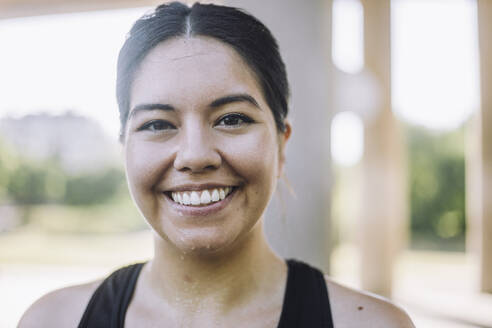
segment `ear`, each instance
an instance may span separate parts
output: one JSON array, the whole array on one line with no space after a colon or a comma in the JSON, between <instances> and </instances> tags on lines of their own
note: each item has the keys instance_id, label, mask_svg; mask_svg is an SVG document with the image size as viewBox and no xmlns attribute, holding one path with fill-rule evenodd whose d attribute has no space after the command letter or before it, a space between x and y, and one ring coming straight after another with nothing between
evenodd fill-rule
<instances>
[{"instance_id":1,"label":"ear","mask_svg":"<svg viewBox=\"0 0 492 328\"><path fill-rule=\"evenodd\" d=\"M286 144L290 137L292 132L292 128L290 123L287 119L284 122L285 127L285 131L284 132L280 132L278 137L279 151L279 157L278 178L282 175L285 162L285 148Z\"/></svg>"}]
</instances>

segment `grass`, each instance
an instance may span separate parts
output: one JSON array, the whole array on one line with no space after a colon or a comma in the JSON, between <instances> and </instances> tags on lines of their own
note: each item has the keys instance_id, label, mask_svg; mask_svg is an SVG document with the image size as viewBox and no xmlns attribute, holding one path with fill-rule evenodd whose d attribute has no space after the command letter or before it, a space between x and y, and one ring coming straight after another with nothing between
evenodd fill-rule
<instances>
[{"instance_id":1,"label":"grass","mask_svg":"<svg viewBox=\"0 0 492 328\"><path fill-rule=\"evenodd\" d=\"M95 206L84 206L42 205L29 207L29 223L19 227L13 231L0 234L0 264L18 263L80 265L106 265L110 263L118 264L148 258L152 255L152 240L151 233L144 220L130 201L122 201L108 204Z\"/></svg>"},{"instance_id":2,"label":"grass","mask_svg":"<svg viewBox=\"0 0 492 328\"><path fill-rule=\"evenodd\" d=\"M50 204L34 206L28 207L28 224L21 229L36 231L43 231L53 233L71 233L80 234L86 233L91 234L124 232L145 229L146 225L141 215L131 201L122 201L113 203L91 206L73 206Z\"/></svg>"},{"instance_id":3,"label":"grass","mask_svg":"<svg viewBox=\"0 0 492 328\"><path fill-rule=\"evenodd\" d=\"M96 234L56 234L38 231L31 231L25 230L0 236L0 265L25 263L34 264L73 265L94 265L116 265L147 259L152 256L152 236L149 230L128 233Z\"/></svg>"}]
</instances>

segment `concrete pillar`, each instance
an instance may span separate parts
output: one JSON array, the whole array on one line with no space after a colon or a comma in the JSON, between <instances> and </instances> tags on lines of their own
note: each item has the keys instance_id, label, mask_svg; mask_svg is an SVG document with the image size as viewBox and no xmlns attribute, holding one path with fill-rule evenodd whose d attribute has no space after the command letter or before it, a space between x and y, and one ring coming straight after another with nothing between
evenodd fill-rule
<instances>
[{"instance_id":1,"label":"concrete pillar","mask_svg":"<svg viewBox=\"0 0 492 328\"><path fill-rule=\"evenodd\" d=\"M479 212L480 219L480 229L476 231L480 241L479 243L481 270L481 291L485 292L492 293L492 128L492 59L492 1L488 0L477 0L478 12L479 38L480 62L481 102L480 121L480 137L481 145L480 149L481 161L481 174L480 178L481 186L481 193L477 194L468 194L468 197L481 197L481 201L477 203L482 206Z\"/></svg>"},{"instance_id":2,"label":"concrete pillar","mask_svg":"<svg viewBox=\"0 0 492 328\"><path fill-rule=\"evenodd\" d=\"M391 110L390 49L390 0L362 0L364 11L364 40L365 62L366 69L371 72L379 83L381 92L381 102L376 115L365 124L365 143L364 156L362 161L363 169L363 183L361 219L360 226L361 276L362 288L389 297L391 293L393 265L396 253L404 239L404 230L406 219L406 200L405 165L402 139L398 124Z\"/></svg>"},{"instance_id":3,"label":"concrete pillar","mask_svg":"<svg viewBox=\"0 0 492 328\"><path fill-rule=\"evenodd\" d=\"M286 163L286 175L296 195L292 197L280 183L279 194L267 211L265 224L268 239L278 253L285 257L292 257L304 260L321 268L328 272L329 268L330 242L330 168L329 135L330 103L331 37L331 0L312 0L308 1L290 0L227 0L225 4L243 8L257 17L269 27L279 43L281 53L286 63L291 90L290 112L289 117L293 125L293 133L287 146Z\"/></svg>"}]
</instances>

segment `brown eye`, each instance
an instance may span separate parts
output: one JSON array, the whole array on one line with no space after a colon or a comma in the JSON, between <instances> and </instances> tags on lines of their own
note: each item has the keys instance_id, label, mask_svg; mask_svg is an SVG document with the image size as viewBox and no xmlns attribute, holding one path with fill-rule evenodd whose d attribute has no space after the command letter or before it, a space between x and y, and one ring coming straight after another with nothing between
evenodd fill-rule
<instances>
[{"instance_id":1,"label":"brown eye","mask_svg":"<svg viewBox=\"0 0 492 328\"><path fill-rule=\"evenodd\" d=\"M220 119L216 125L218 126L229 127L238 127L246 124L255 122L252 119L245 115L236 113L232 113L234 114L228 114L224 116Z\"/></svg>"},{"instance_id":2,"label":"brown eye","mask_svg":"<svg viewBox=\"0 0 492 328\"><path fill-rule=\"evenodd\" d=\"M154 120L146 123L138 129L138 131L142 131L146 130L147 131L156 132L166 130L177 129L174 125L167 121L163 120Z\"/></svg>"}]
</instances>

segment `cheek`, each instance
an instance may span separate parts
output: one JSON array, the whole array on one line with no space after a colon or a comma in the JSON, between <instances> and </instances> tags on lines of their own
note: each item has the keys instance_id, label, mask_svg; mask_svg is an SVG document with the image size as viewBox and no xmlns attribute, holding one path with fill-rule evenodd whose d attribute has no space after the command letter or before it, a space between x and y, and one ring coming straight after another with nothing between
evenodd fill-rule
<instances>
[{"instance_id":1,"label":"cheek","mask_svg":"<svg viewBox=\"0 0 492 328\"><path fill-rule=\"evenodd\" d=\"M246 179L248 183L253 183L270 184L276 180L278 164L278 148L275 137L267 129L263 130L259 130L253 133L249 133L235 138L233 142L230 142L222 148L224 149L223 155L237 173Z\"/></svg>"},{"instance_id":2,"label":"cheek","mask_svg":"<svg viewBox=\"0 0 492 328\"><path fill-rule=\"evenodd\" d=\"M159 146L155 143L128 140L125 149L125 160L126 172L130 188L134 198L138 199L146 193L150 193L157 182L161 180L158 178L162 175L165 169L170 164L170 158L168 158L166 148L161 145Z\"/></svg>"}]
</instances>

